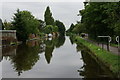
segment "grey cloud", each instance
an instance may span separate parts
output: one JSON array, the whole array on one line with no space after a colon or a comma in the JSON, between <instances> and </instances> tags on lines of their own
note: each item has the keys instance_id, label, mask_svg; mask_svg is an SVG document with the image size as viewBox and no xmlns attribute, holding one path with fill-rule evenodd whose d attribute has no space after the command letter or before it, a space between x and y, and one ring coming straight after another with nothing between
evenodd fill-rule
<instances>
[{"instance_id":1,"label":"grey cloud","mask_svg":"<svg viewBox=\"0 0 120 80\"><path fill-rule=\"evenodd\" d=\"M2 18L3 20L7 19L5 20L10 21L13 15L13 13L15 13L17 8L19 8L21 10L27 10L31 12L32 12L32 13L35 17L43 20L44 18L44 12L47 6L50 6L51 10L53 14L53 16L56 20L60 20L60 21L64 22L64 25L65 23L67 30L72 22L73 23L74 23L78 20L80 20L80 16L79 18L77 15L80 9L83 9L84 5L83 6L83 2L72 2L74 3L68 2L5 2L3 3L2 14L3 12Z\"/></svg>"}]
</instances>

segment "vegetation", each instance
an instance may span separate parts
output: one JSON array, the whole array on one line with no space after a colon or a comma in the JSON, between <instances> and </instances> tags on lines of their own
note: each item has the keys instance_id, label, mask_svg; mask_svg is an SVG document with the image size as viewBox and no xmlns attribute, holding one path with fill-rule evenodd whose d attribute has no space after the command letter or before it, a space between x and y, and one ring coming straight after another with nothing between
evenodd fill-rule
<instances>
[{"instance_id":1,"label":"vegetation","mask_svg":"<svg viewBox=\"0 0 120 80\"><path fill-rule=\"evenodd\" d=\"M66 32L72 32L72 31L75 27L76 26L72 23L70 27Z\"/></svg>"},{"instance_id":2,"label":"vegetation","mask_svg":"<svg viewBox=\"0 0 120 80\"><path fill-rule=\"evenodd\" d=\"M54 17L53 19L52 14L50 10L49 5L46 9L44 16L44 18L46 25L54 25Z\"/></svg>"},{"instance_id":3,"label":"vegetation","mask_svg":"<svg viewBox=\"0 0 120 80\"><path fill-rule=\"evenodd\" d=\"M5 29L5 30L9 30L12 29L13 25L12 26L11 22L7 22L6 19L3 24L3 25Z\"/></svg>"},{"instance_id":4,"label":"vegetation","mask_svg":"<svg viewBox=\"0 0 120 80\"><path fill-rule=\"evenodd\" d=\"M0 18L0 30L4 30L4 26L2 20Z\"/></svg>"},{"instance_id":5,"label":"vegetation","mask_svg":"<svg viewBox=\"0 0 120 80\"><path fill-rule=\"evenodd\" d=\"M120 69L120 64L119 59L120 61L120 56L118 56L114 54L112 54L112 53L102 49L102 48L99 47L89 42L84 40L78 36L75 38L78 44L82 43L83 44L89 48L97 58L101 61L113 72L117 74L119 73ZM92 54L91 53L91 55L92 55Z\"/></svg>"},{"instance_id":6,"label":"vegetation","mask_svg":"<svg viewBox=\"0 0 120 80\"><path fill-rule=\"evenodd\" d=\"M54 17L53 19L52 14L50 10L49 5L46 9L44 16L44 21L40 19L36 19L31 13L32 12L26 11L20 11L19 8L15 14L14 12L14 15L12 19L13 19L12 22L8 22L5 20L3 24L3 25L6 31L7 30L17 30L17 38L19 41L23 41L24 42L29 39L30 35L31 37L31 39L32 37L33 39L32 34L35 35L39 36L38 35L41 37L46 35L44 34L47 34L52 33L50 34L55 35L59 34L64 36L65 32L65 27L63 23L61 21L57 20L54 22Z\"/></svg>"},{"instance_id":7,"label":"vegetation","mask_svg":"<svg viewBox=\"0 0 120 80\"><path fill-rule=\"evenodd\" d=\"M54 33L58 32L58 27L57 26L47 25L46 27L45 25L44 32L47 34L51 33L52 35L52 32L56 32Z\"/></svg>"},{"instance_id":8,"label":"vegetation","mask_svg":"<svg viewBox=\"0 0 120 80\"><path fill-rule=\"evenodd\" d=\"M50 33L54 32L58 32L62 35L66 34L65 33L65 27L63 23L58 20L57 19L54 23L54 17L53 19L52 14L50 10L49 5L46 9L44 16L46 25L44 29L45 33L49 34Z\"/></svg>"},{"instance_id":9,"label":"vegetation","mask_svg":"<svg viewBox=\"0 0 120 80\"><path fill-rule=\"evenodd\" d=\"M85 9L79 11L79 16L82 16L81 21L80 21L76 24L74 28L71 26L69 30L68 28L68 31L78 34L82 33L86 33L89 34L89 38L96 40L97 40L101 39L96 36L104 36L108 35L112 37L120 36L120 12L119 14L120 10L120 2L112 3L108 3L110 2L106 3L102 2L98 3L91 2L87 4L86 3Z\"/></svg>"},{"instance_id":10,"label":"vegetation","mask_svg":"<svg viewBox=\"0 0 120 80\"><path fill-rule=\"evenodd\" d=\"M59 34L64 36L65 34L65 29L66 31L65 26L62 22L61 22L58 20L56 20L55 23L56 26L58 26L58 32L61 33Z\"/></svg>"},{"instance_id":11,"label":"vegetation","mask_svg":"<svg viewBox=\"0 0 120 80\"><path fill-rule=\"evenodd\" d=\"M38 34L39 32L38 28L39 24L39 21L28 11L19 11L19 10L18 8L17 13L15 13L13 19L12 23L13 25L12 29L18 30L17 31L17 39L21 41L26 41L28 38L29 34L32 34L30 33L34 34Z\"/></svg>"},{"instance_id":12,"label":"vegetation","mask_svg":"<svg viewBox=\"0 0 120 80\"><path fill-rule=\"evenodd\" d=\"M82 33L86 33L88 34L90 39L92 40L99 41L99 40L104 42L104 40L97 37L100 36L110 36L114 38L114 40L116 36L120 36L120 12L119 14L120 10L120 2L114 3L98 3L90 2L85 5L85 9L81 10L80 10L78 15L81 16L82 16L81 21L77 22L77 24L73 25L73 23L67 31L67 35L72 35L74 38L75 39L71 40L73 44L75 40L78 43L76 44L81 44L81 43L87 47L91 50L93 54L90 55L94 55L97 59L98 57L98 61L100 61L105 65L114 73L117 75L120 75L119 73L120 69L120 64L119 59L120 61L120 56L114 54L105 50L104 50L101 48L89 42L84 40L78 36L75 35L80 35ZM115 43L115 39L112 44Z\"/></svg>"},{"instance_id":13,"label":"vegetation","mask_svg":"<svg viewBox=\"0 0 120 80\"><path fill-rule=\"evenodd\" d=\"M2 30L2 20L0 18L0 30Z\"/></svg>"},{"instance_id":14,"label":"vegetation","mask_svg":"<svg viewBox=\"0 0 120 80\"><path fill-rule=\"evenodd\" d=\"M45 26L45 22L41 20L38 20L39 22L40 23L38 28L40 33L42 33Z\"/></svg>"}]
</instances>

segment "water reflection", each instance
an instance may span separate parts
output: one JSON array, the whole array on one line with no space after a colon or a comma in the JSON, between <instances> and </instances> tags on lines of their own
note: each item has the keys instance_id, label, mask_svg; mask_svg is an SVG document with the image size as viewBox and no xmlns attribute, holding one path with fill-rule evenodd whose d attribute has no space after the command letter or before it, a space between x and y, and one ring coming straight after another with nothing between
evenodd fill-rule
<instances>
[{"instance_id":1,"label":"water reflection","mask_svg":"<svg viewBox=\"0 0 120 80\"><path fill-rule=\"evenodd\" d=\"M82 77L86 80L86 78L90 78L107 77L113 77L110 71L108 70L103 66L102 67L100 66L101 64L97 62L96 61L91 55L88 55L91 53L89 49L87 49L84 45L80 44L75 44L75 40L74 36L69 37L69 39L62 36L60 36L55 38L49 39L49 38L37 40L27 42L26 44L23 44L16 46L3 47L2 52L3 50L3 56L5 59L10 61L15 72L17 72L19 77L23 72L31 71L31 72L25 73L28 75L34 75L30 77L36 77L37 74L37 77L53 77L53 78L57 76L57 78L61 78L63 77L67 78L72 77L76 78ZM33 66L35 66L37 64L37 67L38 68L33 69ZM55 55L55 58L51 61L53 55ZM13 71L12 77L16 75L14 73ZM46 62L45 64L41 61L45 61ZM56 54L60 52L62 54ZM38 63L38 65L37 62L41 62L42 63ZM8 65L7 70L9 67ZM65 45L62 44L66 43L65 44ZM49 64L53 63L52 64L52 65ZM24 77L23 75L21 76ZM70 42L69 40L70 38ZM75 49L76 47L76 51ZM30 70L34 70L32 71ZM10 75L9 73L8 75ZM76 45L73 45L74 44ZM62 46L64 47L61 47ZM59 49L56 49L57 48ZM54 52L55 51L57 52ZM26 76L25 74L24 75ZM6 78L6 75L5 76Z\"/></svg>"},{"instance_id":2,"label":"water reflection","mask_svg":"<svg viewBox=\"0 0 120 80\"><path fill-rule=\"evenodd\" d=\"M27 42L25 45L25 43L17 46L11 46L3 47L2 49L2 53L3 55L2 56L7 58L8 57L9 57L9 61L11 61L12 66L13 64L13 68L17 73L18 71L18 76L20 76L22 72L23 73L25 71L31 70L38 60L40 60L40 55L38 54L46 53L44 54L46 59L46 60L49 65L50 63L50 61L52 57L52 53L55 48L58 48L63 45L65 41L65 37L61 36L59 37L51 39L53 40L46 39L36 40ZM58 40L59 39L61 40Z\"/></svg>"},{"instance_id":3,"label":"water reflection","mask_svg":"<svg viewBox=\"0 0 120 80\"><path fill-rule=\"evenodd\" d=\"M56 48L60 48L60 46L62 46L64 44L65 40L65 36L61 36L54 38L51 40L48 39L44 41L45 45L46 45L45 50L45 57L48 64L49 64L52 57L53 50Z\"/></svg>"},{"instance_id":4,"label":"water reflection","mask_svg":"<svg viewBox=\"0 0 120 80\"><path fill-rule=\"evenodd\" d=\"M31 69L32 69L32 68L39 59L39 54L38 56L39 50L39 46L35 45L37 46L30 46L23 44L21 46L20 44L17 48L16 53L18 53L14 56L11 56L10 58L11 62L14 66L14 70L19 73L17 74L20 75L20 73L24 72L22 71L27 71Z\"/></svg>"}]
</instances>

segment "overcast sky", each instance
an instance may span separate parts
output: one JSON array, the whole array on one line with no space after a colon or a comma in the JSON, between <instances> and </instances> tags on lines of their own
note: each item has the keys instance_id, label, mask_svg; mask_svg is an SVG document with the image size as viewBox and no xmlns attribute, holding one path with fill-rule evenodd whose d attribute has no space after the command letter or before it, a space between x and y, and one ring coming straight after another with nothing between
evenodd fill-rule
<instances>
[{"instance_id":1,"label":"overcast sky","mask_svg":"<svg viewBox=\"0 0 120 80\"><path fill-rule=\"evenodd\" d=\"M55 20L59 20L63 22L66 26L67 30L68 29L71 23L76 23L76 21L80 20L80 17L76 15L80 12L78 11L84 8L84 6L83 2L3 2L2 5L2 20L4 21L6 19L8 21L12 20L13 13L15 13L18 7L21 10L27 10L31 12L36 18L44 20L44 13L47 6L49 6L53 15L53 16Z\"/></svg>"}]
</instances>

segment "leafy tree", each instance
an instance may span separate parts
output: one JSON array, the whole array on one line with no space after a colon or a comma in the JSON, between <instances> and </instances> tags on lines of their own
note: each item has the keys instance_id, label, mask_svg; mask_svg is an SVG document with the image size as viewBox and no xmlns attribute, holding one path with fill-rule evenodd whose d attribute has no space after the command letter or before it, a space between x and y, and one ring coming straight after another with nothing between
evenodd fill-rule
<instances>
[{"instance_id":1,"label":"leafy tree","mask_svg":"<svg viewBox=\"0 0 120 80\"><path fill-rule=\"evenodd\" d=\"M83 26L87 29L84 31L88 33L90 38L94 39L98 39L97 36L101 35L105 35L103 36L107 35L112 36L119 35L120 29L119 30L120 23L119 25L120 19L120 2L116 3L96 3L90 2L89 4L85 6L85 9L81 10L80 9L80 14L82 17L80 23L81 21L82 26Z\"/></svg>"},{"instance_id":2,"label":"leafy tree","mask_svg":"<svg viewBox=\"0 0 120 80\"><path fill-rule=\"evenodd\" d=\"M74 30L75 25L72 23L70 27L67 31L68 32L72 32L73 28Z\"/></svg>"},{"instance_id":3,"label":"leafy tree","mask_svg":"<svg viewBox=\"0 0 120 80\"><path fill-rule=\"evenodd\" d=\"M8 22L5 20L3 24L4 28L7 30L13 29L12 28L12 24L9 22Z\"/></svg>"},{"instance_id":4,"label":"leafy tree","mask_svg":"<svg viewBox=\"0 0 120 80\"><path fill-rule=\"evenodd\" d=\"M52 27L54 26L50 25L47 25L44 29L44 33L48 34L51 33L52 33Z\"/></svg>"},{"instance_id":5,"label":"leafy tree","mask_svg":"<svg viewBox=\"0 0 120 80\"><path fill-rule=\"evenodd\" d=\"M45 22L41 20L38 20L40 24L38 28L40 32L43 32L43 30L45 26Z\"/></svg>"},{"instance_id":6,"label":"leafy tree","mask_svg":"<svg viewBox=\"0 0 120 80\"><path fill-rule=\"evenodd\" d=\"M85 34L86 29L83 25L82 23L77 23L79 24L76 24L72 31L74 33L79 34L84 32Z\"/></svg>"},{"instance_id":7,"label":"leafy tree","mask_svg":"<svg viewBox=\"0 0 120 80\"><path fill-rule=\"evenodd\" d=\"M22 41L26 41L28 38L29 34L33 33L36 34L40 31L38 29L39 25L39 21L28 11L20 11L18 8L17 13L15 13L13 19L12 23L13 25L13 29L17 30L17 36L18 40Z\"/></svg>"},{"instance_id":8,"label":"leafy tree","mask_svg":"<svg viewBox=\"0 0 120 80\"><path fill-rule=\"evenodd\" d=\"M65 35L65 29L66 31L64 24L58 20L55 21L56 26L58 26L58 31L61 35Z\"/></svg>"},{"instance_id":9,"label":"leafy tree","mask_svg":"<svg viewBox=\"0 0 120 80\"><path fill-rule=\"evenodd\" d=\"M54 17L53 19L52 14L50 10L49 5L46 9L44 16L44 19L46 23L46 25L54 25Z\"/></svg>"},{"instance_id":10,"label":"leafy tree","mask_svg":"<svg viewBox=\"0 0 120 80\"><path fill-rule=\"evenodd\" d=\"M52 32L58 32L58 27L57 26L53 26L52 28Z\"/></svg>"},{"instance_id":11,"label":"leafy tree","mask_svg":"<svg viewBox=\"0 0 120 80\"><path fill-rule=\"evenodd\" d=\"M44 32L47 34L54 32L58 32L58 27L56 26L48 25L44 28Z\"/></svg>"}]
</instances>

